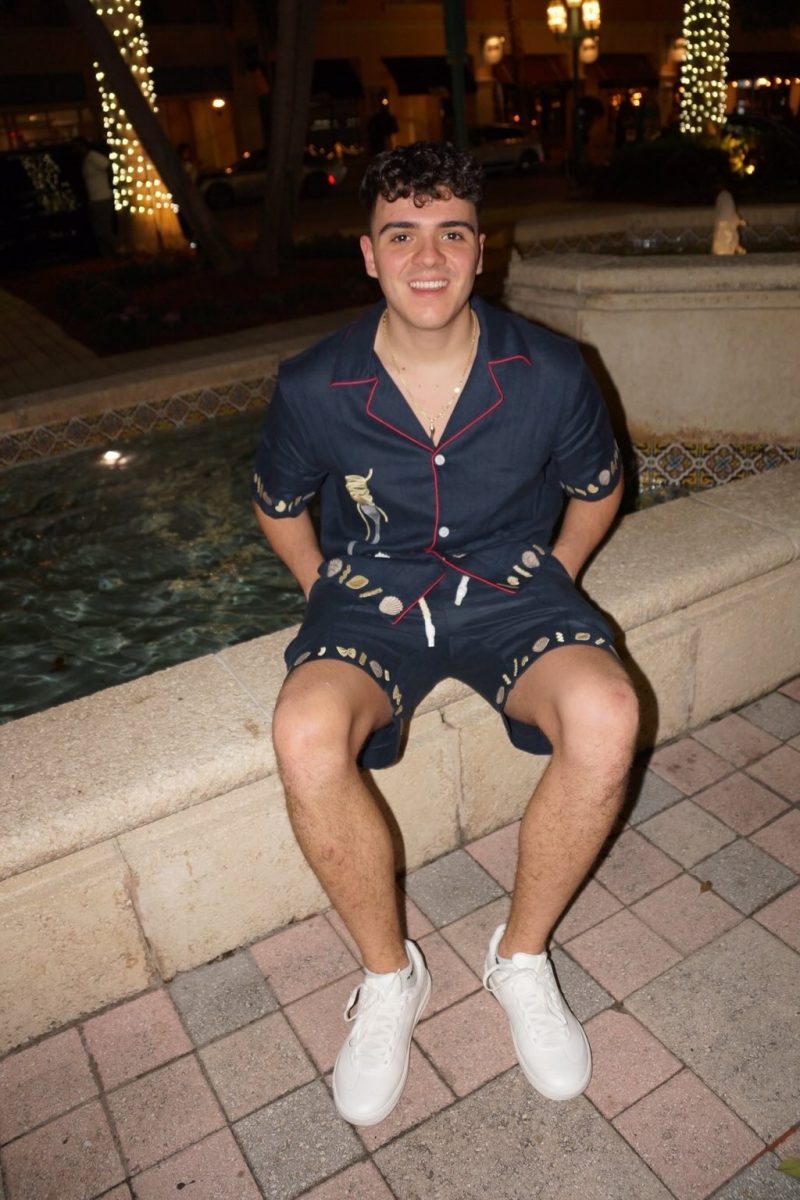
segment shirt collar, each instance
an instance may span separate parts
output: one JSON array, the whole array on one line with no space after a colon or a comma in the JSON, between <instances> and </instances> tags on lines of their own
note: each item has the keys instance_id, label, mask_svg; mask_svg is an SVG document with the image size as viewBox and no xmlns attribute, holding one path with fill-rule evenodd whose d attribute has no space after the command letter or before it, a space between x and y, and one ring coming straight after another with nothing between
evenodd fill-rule
<instances>
[{"instance_id":1,"label":"shirt collar","mask_svg":"<svg viewBox=\"0 0 800 1200\"><path fill-rule=\"evenodd\" d=\"M387 305L382 300L346 326L342 332L331 378L333 384L371 380L375 378L376 370L373 348L379 322ZM484 302L479 296L472 295L471 302L479 321L481 331L475 360L484 364L528 353L525 344L508 316Z\"/></svg>"}]
</instances>

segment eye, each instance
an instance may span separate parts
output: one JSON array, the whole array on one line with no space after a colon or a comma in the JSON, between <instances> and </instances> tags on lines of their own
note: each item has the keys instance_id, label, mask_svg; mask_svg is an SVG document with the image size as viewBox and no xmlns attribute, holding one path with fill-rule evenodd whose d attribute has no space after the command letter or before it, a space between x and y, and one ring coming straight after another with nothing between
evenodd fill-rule
<instances>
[{"instance_id":1,"label":"eye","mask_svg":"<svg viewBox=\"0 0 800 1200\"><path fill-rule=\"evenodd\" d=\"M464 241L464 234L457 230L447 230L444 236L445 240L454 241Z\"/></svg>"},{"instance_id":2,"label":"eye","mask_svg":"<svg viewBox=\"0 0 800 1200\"><path fill-rule=\"evenodd\" d=\"M404 232L399 232L394 234L390 240L393 242L403 243L409 239L409 234Z\"/></svg>"}]
</instances>

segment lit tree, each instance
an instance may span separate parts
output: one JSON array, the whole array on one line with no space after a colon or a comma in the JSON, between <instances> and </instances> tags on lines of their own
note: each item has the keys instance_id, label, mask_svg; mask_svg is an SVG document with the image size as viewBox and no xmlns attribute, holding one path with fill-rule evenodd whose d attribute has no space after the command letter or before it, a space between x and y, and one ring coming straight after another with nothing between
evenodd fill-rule
<instances>
[{"instance_id":1,"label":"lit tree","mask_svg":"<svg viewBox=\"0 0 800 1200\"><path fill-rule=\"evenodd\" d=\"M103 105L108 139L114 152L115 196L117 206L140 220L166 220L174 199L209 262L218 272L229 273L241 266L241 256L228 242L183 166L159 123L146 55L146 43L139 11L142 0L63 0L93 52ZM263 25L278 26L275 48L276 74L273 98L267 183L260 235L252 257L252 266L258 274L276 275L291 246L291 229L300 185L314 62L314 36L319 0L254 0Z\"/></svg>"},{"instance_id":2,"label":"lit tree","mask_svg":"<svg viewBox=\"0 0 800 1200\"><path fill-rule=\"evenodd\" d=\"M683 133L695 134L707 132L725 121L726 73L728 58L730 7L729 0L685 0L683 26L686 50L681 77L682 94L681 99L680 128Z\"/></svg>"},{"instance_id":3,"label":"lit tree","mask_svg":"<svg viewBox=\"0 0 800 1200\"><path fill-rule=\"evenodd\" d=\"M153 221L158 234L164 221L174 220L172 201L177 202L210 263L221 272L236 270L240 260L219 229L164 132L157 117L138 0L65 0L66 7L93 52L102 102L106 136L111 146L116 207L134 224Z\"/></svg>"}]
</instances>

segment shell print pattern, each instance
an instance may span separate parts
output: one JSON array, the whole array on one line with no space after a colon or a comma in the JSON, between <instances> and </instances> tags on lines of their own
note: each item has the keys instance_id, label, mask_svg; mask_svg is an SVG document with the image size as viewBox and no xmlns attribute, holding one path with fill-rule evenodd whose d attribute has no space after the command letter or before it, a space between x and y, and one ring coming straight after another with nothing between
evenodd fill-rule
<instances>
[{"instance_id":1,"label":"shell print pattern","mask_svg":"<svg viewBox=\"0 0 800 1200\"><path fill-rule=\"evenodd\" d=\"M579 497L590 495L595 495L603 488L608 486L616 471L620 460L620 451L615 442L612 458L607 468L601 470L594 481L587 482L583 488L576 485L568 485L562 481L562 487L567 495Z\"/></svg>"},{"instance_id":2,"label":"shell print pattern","mask_svg":"<svg viewBox=\"0 0 800 1200\"><path fill-rule=\"evenodd\" d=\"M348 493L355 503L366 529L367 539L368 544L377 545L380 541L381 519L388 522L388 517L384 510L376 505L368 486L373 474L371 467L367 475L350 474L345 476L345 484Z\"/></svg>"}]
</instances>

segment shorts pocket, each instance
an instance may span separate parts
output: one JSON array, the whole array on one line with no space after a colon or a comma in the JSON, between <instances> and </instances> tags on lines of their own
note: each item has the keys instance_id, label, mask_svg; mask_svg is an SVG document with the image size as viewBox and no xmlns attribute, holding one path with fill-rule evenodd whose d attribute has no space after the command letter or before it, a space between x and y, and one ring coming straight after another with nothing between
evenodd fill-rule
<instances>
[{"instance_id":1,"label":"shorts pocket","mask_svg":"<svg viewBox=\"0 0 800 1200\"><path fill-rule=\"evenodd\" d=\"M547 556L544 560L545 563L553 566L555 570L561 573L571 584L575 585L575 581L569 571L559 558L553 554L552 550L548 550Z\"/></svg>"}]
</instances>

